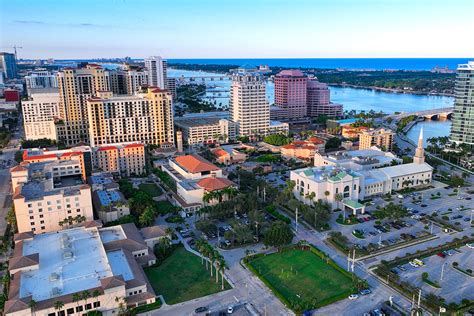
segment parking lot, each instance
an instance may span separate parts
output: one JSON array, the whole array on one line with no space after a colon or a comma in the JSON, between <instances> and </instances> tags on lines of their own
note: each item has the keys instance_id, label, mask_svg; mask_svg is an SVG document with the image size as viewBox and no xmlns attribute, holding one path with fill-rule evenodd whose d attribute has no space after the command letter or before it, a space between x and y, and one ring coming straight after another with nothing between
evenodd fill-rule
<instances>
[{"instance_id":1,"label":"parking lot","mask_svg":"<svg viewBox=\"0 0 474 316\"><path fill-rule=\"evenodd\" d=\"M453 268L452 263L457 261L461 269L474 269L474 250L464 246L456 250L451 250L451 256L447 255L443 258L437 254L422 260L424 264L422 267L414 267L409 264L402 265L402 268L394 268L395 272L399 275L401 280L408 282L416 287L420 287L425 294L429 292L439 295L445 298L447 302L454 302L459 303L463 298L474 299L474 278L467 275ZM422 280L422 272L428 272L428 279L439 284L441 288L437 289L429 285ZM441 281L441 271L444 267L443 279ZM405 269L405 271L400 270Z\"/></svg>"}]
</instances>

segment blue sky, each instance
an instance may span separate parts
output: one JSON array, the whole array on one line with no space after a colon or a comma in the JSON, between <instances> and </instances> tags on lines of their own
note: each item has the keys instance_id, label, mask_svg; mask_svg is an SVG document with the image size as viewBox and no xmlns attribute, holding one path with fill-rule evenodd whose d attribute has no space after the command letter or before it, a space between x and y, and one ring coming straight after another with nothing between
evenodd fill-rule
<instances>
[{"instance_id":1,"label":"blue sky","mask_svg":"<svg viewBox=\"0 0 474 316\"><path fill-rule=\"evenodd\" d=\"M131 56L135 59L151 55L161 55L167 58L259 58L418 57L465 57L474 55L474 0L237 0L0 0L1 6L0 21L0 50L7 51L15 44L23 47L19 52L19 58L78 58Z\"/></svg>"}]
</instances>

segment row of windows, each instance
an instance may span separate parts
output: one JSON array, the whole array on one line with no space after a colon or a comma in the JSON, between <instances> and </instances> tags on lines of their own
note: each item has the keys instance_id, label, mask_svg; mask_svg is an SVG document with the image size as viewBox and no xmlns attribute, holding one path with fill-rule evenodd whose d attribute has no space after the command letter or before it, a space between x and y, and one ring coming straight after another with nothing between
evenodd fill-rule
<instances>
[{"instance_id":1,"label":"row of windows","mask_svg":"<svg viewBox=\"0 0 474 316\"><path fill-rule=\"evenodd\" d=\"M36 205L37 206L41 207L42 206L42 202L37 202ZM27 206L30 208L33 207L33 203L29 203ZM62 201L60 200L56 200L57 205L58 204L62 204ZM51 201L47 201L47 205L52 205L53 202ZM70 198L66 198L65 201L66 203L71 201ZM75 197L74 200L75 202L79 201L79 197ZM76 203L76 206L78 206L78 203ZM70 207L69 205L66 207Z\"/></svg>"},{"instance_id":2,"label":"row of windows","mask_svg":"<svg viewBox=\"0 0 474 316\"><path fill-rule=\"evenodd\" d=\"M68 308L66 311L62 310L55 312L49 313L48 316L60 316L71 315L75 313L80 313L84 311L85 310L91 310L92 308L96 308L100 307L100 301L96 301L96 302L85 304L86 305L76 306L74 310L74 308Z\"/></svg>"}]
</instances>

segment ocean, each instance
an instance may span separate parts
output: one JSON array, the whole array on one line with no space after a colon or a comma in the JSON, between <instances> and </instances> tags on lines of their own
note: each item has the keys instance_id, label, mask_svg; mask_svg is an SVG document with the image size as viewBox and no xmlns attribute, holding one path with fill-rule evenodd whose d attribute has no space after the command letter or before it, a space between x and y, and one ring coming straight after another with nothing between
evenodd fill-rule
<instances>
[{"instance_id":1,"label":"ocean","mask_svg":"<svg viewBox=\"0 0 474 316\"><path fill-rule=\"evenodd\" d=\"M458 64L462 64L466 63L470 60L474 60L474 57L470 58L280 58L261 58L239 59L168 59L168 63L204 64L221 65L243 65L248 64L257 66L262 65L267 65L272 67L299 68L306 68L335 69L339 68L346 69L355 69L359 70L363 69L372 70L408 70L412 71L431 70L437 66L443 68L446 66L452 70L456 69Z\"/></svg>"}]
</instances>

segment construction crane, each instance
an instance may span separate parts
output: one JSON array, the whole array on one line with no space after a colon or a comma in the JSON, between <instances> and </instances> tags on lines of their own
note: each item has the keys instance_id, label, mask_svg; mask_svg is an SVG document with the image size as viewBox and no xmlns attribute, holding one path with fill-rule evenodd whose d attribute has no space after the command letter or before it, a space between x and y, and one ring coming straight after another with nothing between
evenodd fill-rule
<instances>
[{"instance_id":1,"label":"construction crane","mask_svg":"<svg viewBox=\"0 0 474 316\"><path fill-rule=\"evenodd\" d=\"M13 46L15 57L16 61L17 59L17 49L22 49L24 48L16 45Z\"/></svg>"}]
</instances>

